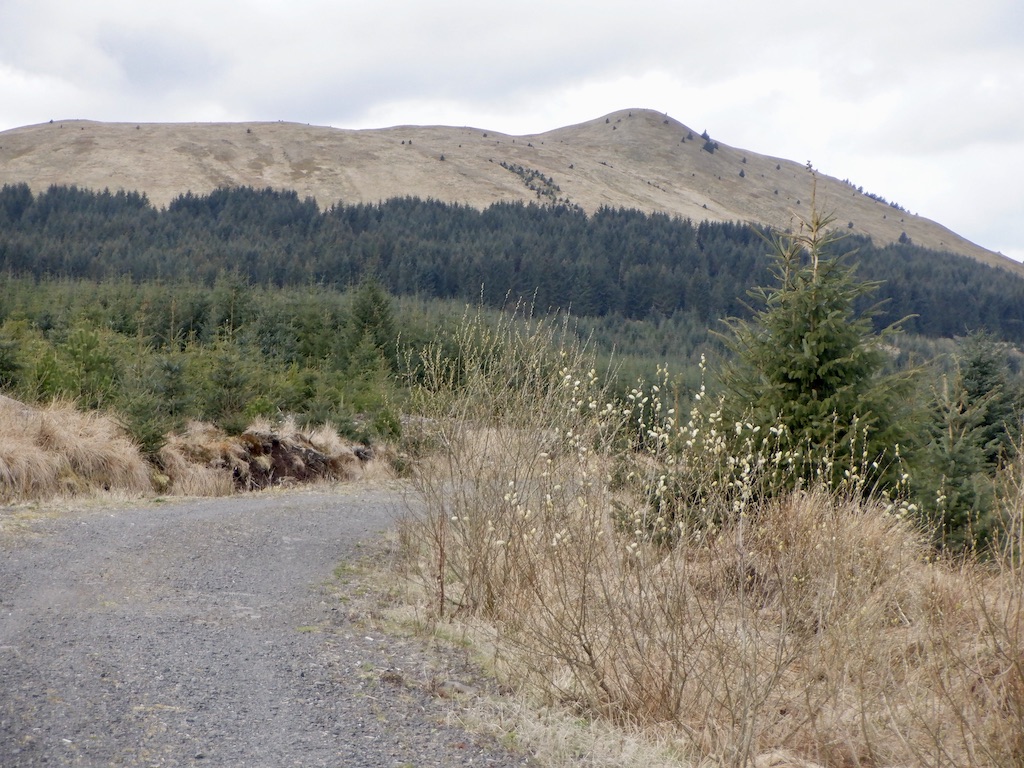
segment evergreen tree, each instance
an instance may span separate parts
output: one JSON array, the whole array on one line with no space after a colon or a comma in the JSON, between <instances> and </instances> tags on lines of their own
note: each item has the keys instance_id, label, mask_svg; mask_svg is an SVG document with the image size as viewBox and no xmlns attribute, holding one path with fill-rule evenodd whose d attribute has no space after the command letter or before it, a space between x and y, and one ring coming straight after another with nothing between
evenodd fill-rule
<instances>
[{"instance_id":1,"label":"evergreen tree","mask_svg":"<svg viewBox=\"0 0 1024 768\"><path fill-rule=\"evenodd\" d=\"M0 334L0 391L14 388L18 381L22 365L18 359L18 350L17 343Z\"/></svg>"},{"instance_id":2,"label":"evergreen tree","mask_svg":"<svg viewBox=\"0 0 1024 768\"><path fill-rule=\"evenodd\" d=\"M155 457L162 446L168 433L183 428L187 417L193 411L193 393L187 384L187 355L178 349L169 353L160 355L139 354L133 362L134 369L127 385L121 395L119 405L127 426L146 454Z\"/></svg>"},{"instance_id":3,"label":"evergreen tree","mask_svg":"<svg viewBox=\"0 0 1024 768\"><path fill-rule=\"evenodd\" d=\"M1014 454L1020 439L1020 394L1011 382L1005 356L989 334L975 333L962 341L955 371L943 379L941 387L933 394L927 433L928 440L914 474L913 483L940 546L956 550L984 545L991 535L995 476L1000 465Z\"/></svg>"},{"instance_id":4,"label":"evergreen tree","mask_svg":"<svg viewBox=\"0 0 1024 768\"><path fill-rule=\"evenodd\" d=\"M252 417L260 412L252 406L260 394L258 363L234 342L223 337L214 344L197 364L190 366L188 373L199 384L196 388L200 396L197 405L198 414L201 418L218 424L230 433L240 433L245 429Z\"/></svg>"},{"instance_id":5,"label":"evergreen tree","mask_svg":"<svg viewBox=\"0 0 1024 768\"><path fill-rule=\"evenodd\" d=\"M885 374L886 355L873 328L872 309L857 311L858 304L877 289L877 284L855 280L854 270L826 253L837 239L825 231L833 219L814 211L799 234L773 236L775 287L754 289L750 294L760 306L750 320L733 318L727 321L730 332L724 339L736 357L721 374L725 392L724 414L729 422L744 422L760 428L761 440L777 439L782 452L791 451L796 458L797 476L793 479L811 482L823 466L832 466L832 482L841 481L847 470L864 469L868 488L892 479L884 477L899 443L906 444L911 434L902 418L911 378L904 374Z\"/></svg>"},{"instance_id":6,"label":"evergreen tree","mask_svg":"<svg viewBox=\"0 0 1024 768\"><path fill-rule=\"evenodd\" d=\"M986 467L994 470L1000 462L1012 454L1020 437L1021 427L1020 415L1021 393L1011 383L1005 355L989 333L976 333L967 337L961 345L962 351L959 368L966 402L983 406L982 422L979 426Z\"/></svg>"},{"instance_id":7,"label":"evergreen tree","mask_svg":"<svg viewBox=\"0 0 1024 768\"><path fill-rule=\"evenodd\" d=\"M356 352L367 345L375 348L389 369L393 370L397 364L396 355L398 334L389 295L375 278L367 278L357 289L347 319L345 338L345 358L350 363L365 359L365 354Z\"/></svg>"},{"instance_id":8,"label":"evergreen tree","mask_svg":"<svg viewBox=\"0 0 1024 768\"><path fill-rule=\"evenodd\" d=\"M972 398L961 369L951 377L943 376L941 384L933 394L930 410L931 418L926 428L927 443L920 453L911 480L915 496L924 508L926 522L933 530L937 545L956 550L982 543L987 537L993 498L993 475L988 469L986 429L990 408L995 401L995 391L979 398Z\"/></svg>"}]
</instances>

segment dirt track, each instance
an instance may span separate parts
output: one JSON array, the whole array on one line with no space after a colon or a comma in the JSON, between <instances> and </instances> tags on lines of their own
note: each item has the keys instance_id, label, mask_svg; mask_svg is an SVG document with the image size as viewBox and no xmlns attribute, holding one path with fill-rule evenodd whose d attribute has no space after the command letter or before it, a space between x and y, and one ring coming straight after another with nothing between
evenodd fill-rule
<instances>
[{"instance_id":1,"label":"dirt track","mask_svg":"<svg viewBox=\"0 0 1024 768\"><path fill-rule=\"evenodd\" d=\"M0 766L214 765L219 766L352 766L527 765L527 759L444 723L451 703L429 693L430 679L445 674L415 640L383 636L353 610L332 575L338 563L357 558L362 543L392 525L401 500L397 491L354 485L332 490L150 504L142 508L92 509L36 518L0 540Z\"/></svg>"}]
</instances>

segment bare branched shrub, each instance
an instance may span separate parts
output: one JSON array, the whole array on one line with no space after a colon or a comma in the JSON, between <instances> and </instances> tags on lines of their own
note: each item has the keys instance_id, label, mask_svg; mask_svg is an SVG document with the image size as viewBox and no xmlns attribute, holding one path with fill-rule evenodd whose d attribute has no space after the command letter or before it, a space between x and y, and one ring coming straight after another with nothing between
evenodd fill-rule
<instances>
[{"instance_id":1,"label":"bare branched shrub","mask_svg":"<svg viewBox=\"0 0 1024 768\"><path fill-rule=\"evenodd\" d=\"M612 434L592 429L601 425L589 406L601 399L594 372L583 350L576 347L559 348L554 339L567 339L566 331L541 323L531 329L518 318L507 319L495 328L479 317L468 319L458 332L458 358L448 358L439 346L424 354L420 386L414 402L419 418L406 427L408 439L434 447L415 477L417 489L427 502L425 516L411 522L430 543L438 616L467 611L514 618L536 575L531 569L536 542L555 540L572 511L568 502L594 485L587 462L580 466L575 446L601 453ZM594 397L582 403L592 389Z\"/></svg>"},{"instance_id":2,"label":"bare branched shrub","mask_svg":"<svg viewBox=\"0 0 1024 768\"><path fill-rule=\"evenodd\" d=\"M494 326L470 317L459 332L457 357L427 353L417 398L419 443L437 448L420 463L413 482L422 503L411 507L401 531L411 569L427 586L435 619L487 621L496 640L495 665L509 683L547 703L565 704L577 713L679 734L695 764L842 766L998 766L1022 764L1022 666L1021 495L1007 501L1005 547L995 562L937 560L904 501L866 497L859 467L835 467L834 457L802 455L759 431L747 423L726 425L714 405L691 410L684 422L664 377L653 385L639 385L620 403L609 401L589 358L560 328L507 319ZM790 465L821 481L808 487L782 477Z\"/></svg>"}]
</instances>

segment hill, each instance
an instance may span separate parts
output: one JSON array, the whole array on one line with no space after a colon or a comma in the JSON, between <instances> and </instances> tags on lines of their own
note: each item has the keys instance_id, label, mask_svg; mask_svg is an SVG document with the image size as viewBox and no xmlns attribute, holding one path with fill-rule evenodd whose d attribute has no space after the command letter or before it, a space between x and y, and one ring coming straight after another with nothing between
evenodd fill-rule
<instances>
[{"instance_id":1,"label":"hill","mask_svg":"<svg viewBox=\"0 0 1024 768\"><path fill-rule=\"evenodd\" d=\"M648 109L618 111L599 119L538 134L514 136L471 127L408 126L356 131L289 123L131 124L71 120L29 126L0 133L0 184L26 182L37 192L53 184L143 192L160 207L187 191L202 195L224 185L291 189L325 207L337 203L376 202L394 197L415 196L483 208L499 201L563 201L592 213L602 207L620 207L671 214L699 221L749 221L785 229L808 210L814 184L805 165L750 152L705 139L680 122ZM833 212L850 233L870 236L880 246L904 237L924 247L952 252L1024 274L1024 266L968 241L935 222L899 209L844 182L818 173L817 204Z\"/></svg>"}]
</instances>

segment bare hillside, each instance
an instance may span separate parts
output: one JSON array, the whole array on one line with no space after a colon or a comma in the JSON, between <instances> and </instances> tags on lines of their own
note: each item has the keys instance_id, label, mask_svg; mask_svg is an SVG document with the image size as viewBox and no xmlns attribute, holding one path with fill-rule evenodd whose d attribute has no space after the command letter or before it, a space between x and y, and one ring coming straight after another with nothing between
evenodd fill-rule
<instances>
[{"instance_id":1,"label":"bare hillside","mask_svg":"<svg viewBox=\"0 0 1024 768\"><path fill-rule=\"evenodd\" d=\"M626 207L702 220L753 221L785 229L811 209L812 175L802 164L721 145L712 153L705 150L703 138L686 126L653 110L622 110L596 120L535 135L512 136L472 127L408 126L356 131L286 123L113 124L84 121L59 121L0 132L0 184L26 182L38 192L53 184L75 184L84 188L139 190L160 206L186 191L205 193L220 186L291 188L325 206L338 202L374 202L396 196L417 196L484 207L500 200L567 201L592 211L602 206ZM880 243L897 241L903 234L922 246L956 252L1024 274L1024 266L970 242L933 221L904 212L860 194L849 184L818 174L817 201L821 209L834 212L842 230L869 235Z\"/></svg>"}]
</instances>

